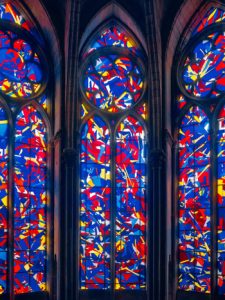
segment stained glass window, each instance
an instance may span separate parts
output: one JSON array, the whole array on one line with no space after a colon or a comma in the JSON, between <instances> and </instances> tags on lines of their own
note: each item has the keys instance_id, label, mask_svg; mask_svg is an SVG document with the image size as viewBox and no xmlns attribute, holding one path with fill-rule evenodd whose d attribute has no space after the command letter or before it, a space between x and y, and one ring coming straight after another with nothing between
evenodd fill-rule
<instances>
[{"instance_id":1,"label":"stained glass window","mask_svg":"<svg viewBox=\"0 0 225 300\"><path fill-rule=\"evenodd\" d=\"M83 63L81 70L81 88L83 99L80 109L81 113L80 183L80 290L146 290L146 275L147 257L146 234L147 229L146 220L146 184L147 172L146 161L147 141L145 129L145 121L147 117L147 106L143 97L146 85L145 72L141 58L145 54L135 38L124 29L122 25L113 23L106 26L95 35L87 45L82 55Z\"/></svg>"},{"instance_id":2,"label":"stained glass window","mask_svg":"<svg viewBox=\"0 0 225 300\"><path fill-rule=\"evenodd\" d=\"M143 56L143 51L142 51L140 46L124 27L119 24L112 23L105 27L100 31L97 34L86 48L83 54L83 58L84 58L91 53L92 53L96 50L103 48L110 47L112 47L111 51L119 48L119 49L123 48L128 50L137 57L142 56Z\"/></svg>"},{"instance_id":3,"label":"stained glass window","mask_svg":"<svg viewBox=\"0 0 225 300\"><path fill-rule=\"evenodd\" d=\"M146 286L146 201L145 197L146 193L146 142L145 133L143 127L135 118L130 116L120 123L116 133L116 177L115 175L116 187L116 252L115 256L116 260L116 289L140 289Z\"/></svg>"},{"instance_id":4,"label":"stained glass window","mask_svg":"<svg viewBox=\"0 0 225 300\"><path fill-rule=\"evenodd\" d=\"M0 272L0 294L8 292L7 281L8 263L8 218L7 218L9 202L8 201L9 192L8 187L8 165L9 157L8 153L9 149L9 131L8 118L4 108L1 105L0 110L0 167L1 165L0 180L0 221L1 235L0 239L1 243L0 258L1 265Z\"/></svg>"},{"instance_id":5,"label":"stained glass window","mask_svg":"<svg viewBox=\"0 0 225 300\"><path fill-rule=\"evenodd\" d=\"M140 99L143 91L143 76L142 71L138 65L131 60L131 58L114 54L115 55L101 56L96 58L87 66L87 70L85 72L84 80L85 94L87 99L94 105L102 109L112 112L117 112L129 108Z\"/></svg>"},{"instance_id":6,"label":"stained glass window","mask_svg":"<svg viewBox=\"0 0 225 300\"><path fill-rule=\"evenodd\" d=\"M110 206L111 184L110 153L110 136L108 127L100 117L96 116L88 120L82 130L81 167L81 240L81 288L109 288L110 282L110 251L109 247L110 241Z\"/></svg>"},{"instance_id":7,"label":"stained glass window","mask_svg":"<svg viewBox=\"0 0 225 300\"><path fill-rule=\"evenodd\" d=\"M224 204L225 196L225 139L225 107L223 106L218 116L218 133L217 156L218 165L217 176L217 196L218 210L217 215L218 213L217 226L217 234L218 238L217 245L218 269L217 271L218 277L218 286L219 294L225 294L225 236L225 202Z\"/></svg>"},{"instance_id":8,"label":"stained glass window","mask_svg":"<svg viewBox=\"0 0 225 300\"><path fill-rule=\"evenodd\" d=\"M16 294L46 291L47 279L47 220L48 190L48 163L47 159L48 143L48 133L49 129L47 124L48 102L46 90L48 75L48 70L45 56L39 46L43 43L41 36L32 22L13 5L8 3L0 3L0 17L1 21L0 36L0 165L1 169L0 182L0 293L11 299Z\"/></svg>"},{"instance_id":9,"label":"stained glass window","mask_svg":"<svg viewBox=\"0 0 225 300\"><path fill-rule=\"evenodd\" d=\"M197 19L191 35L191 39L185 47L177 65L178 67L176 106L176 112L179 113L177 120L178 134L178 195L177 199L178 209L178 274L177 281L179 291L196 292L207 294L215 291L216 295L225 295L225 275L224 271L225 253L225 243L224 194L225 162L224 157L225 145L224 141L225 131L224 122L225 118L224 107L225 102L224 49L225 37L222 24L225 14L225 9L212 7L205 14L201 20Z\"/></svg>"},{"instance_id":10,"label":"stained glass window","mask_svg":"<svg viewBox=\"0 0 225 300\"><path fill-rule=\"evenodd\" d=\"M14 288L16 293L45 290L46 278L46 210L47 197L46 192L46 179L47 173L46 166L46 141L47 143L46 126L39 112L31 106L24 108L17 116L15 131L15 154L14 158L15 162L14 175L14 267Z\"/></svg>"},{"instance_id":11,"label":"stained glass window","mask_svg":"<svg viewBox=\"0 0 225 300\"><path fill-rule=\"evenodd\" d=\"M193 35L200 32L209 26L214 24L216 23L220 23L225 20L225 14L224 10L217 7L213 7L207 11L202 19L202 20L197 19L197 26L193 29L192 34Z\"/></svg>"},{"instance_id":12,"label":"stained glass window","mask_svg":"<svg viewBox=\"0 0 225 300\"><path fill-rule=\"evenodd\" d=\"M210 228L211 224L210 211L210 148L209 122L205 113L197 107L191 107L182 120L179 132L179 255L179 286L181 289L205 292L210 292L210 277L211 273L210 256L211 243Z\"/></svg>"},{"instance_id":13,"label":"stained glass window","mask_svg":"<svg viewBox=\"0 0 225 300\"><path fill-rule=\"evenodd\" d=\"M1 67L0 74L0 91L11 98L20 99L24 99L33 97L39 94L42 86L42 82L45 82L44 77L43 69L40 61L40 57L29 43L12 32L8 30L6 31L0 31L0 63Z\"/></svg>"}]
</instances>

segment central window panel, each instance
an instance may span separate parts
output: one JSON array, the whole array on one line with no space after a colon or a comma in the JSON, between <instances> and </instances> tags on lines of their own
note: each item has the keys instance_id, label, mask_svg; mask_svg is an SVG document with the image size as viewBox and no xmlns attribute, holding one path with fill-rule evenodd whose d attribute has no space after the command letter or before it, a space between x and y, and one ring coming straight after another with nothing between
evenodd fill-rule
<instances>
[{"instance_id":1,"label":"central window panel","mask_svg":"<svg viewBox=\"0 0 225 300\"><path fill-rule=\"evenodd\" d=\"M193 299L207 299L211 298L224 299L225 291L225 216L224 211L225 153L225 146L224 142L225 132L224 122L225 118L225 84L224 65L225 55L224 51L225 39L224 24L225 10L224 6L213 6L205 12L202 19L197 22L193 22L190 32L190 39L182 50L181 55L177 63L176 93L176 120L177 140L179 146L177 156L177 188L178 232L177 257L178 262L177 271L178 299L188 298Z\"/></svg>"},{"instance_id":2,"label":"central window panel","mask_svg":"<svg viewBox=\"0 0 225 300\"><path fill-rule=\"evenodd\" d=\"M146 242L146 204L146 180L147 176L146 161L147 141L146 136L145 123L147 116L147 107L143 97L146 89L145 78L145 71L142 61L144 57L144 52L133 36L119 24L113 22L103 27L87 44L82 53L83 62L81 68L80 85L83 98L81 103L80 182L80 290L146 290L146 282L147 251Z\"/></svg>"}]
</instances>

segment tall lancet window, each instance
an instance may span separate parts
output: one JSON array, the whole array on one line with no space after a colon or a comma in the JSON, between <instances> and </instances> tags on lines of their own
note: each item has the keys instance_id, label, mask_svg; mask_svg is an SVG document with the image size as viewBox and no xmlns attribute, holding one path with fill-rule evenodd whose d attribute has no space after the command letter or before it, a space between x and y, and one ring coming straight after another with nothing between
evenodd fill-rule
<instances>
[{"instance_id":1,"label":"tall lancet window","mask_svg":"<svg viewBox=\"0 0 225 300\"><path fill-rule=\"evenodd\" d=\"M96 33L86 45L82 53L82 59L80 83L82 94L81 110L80 149L80 290L106 290L110 291L133 290L146 290L147 247L146 233L147 201L146 197L147 171L147 136L145 123L147 116L147 111L145 99L146 81L146 71L143 64L144 53L136 38L116 22L109 22Z\"/></svg>"},{"instance_id":2,"label":"tall lancet window","mask_svg":"<svg viewBox=\"0 0 225 300\"><path fill-rule=\"evenodd\" d=\"M225 41L224 21L225 17L225 10L221 7L210 7L201 20L195 20L189 41L183 50L177 68L177 93L176 102L178 138L179 147L178 160L178 193L177 197L178 219L178 257L177 282L180 298L189 293L191 299L197 299L200 292L202 299L208 299L206 294L212 294L221 300L225 294L225 195L225 128L224 124L225 116L225 53L224 49Z\"/></svg>"},{"instance_id":3,"label":"tall lancet window","mask_svg":"<svg viewBox=\"0 0 225 300\"><path fill-rule=\"evenodd\" d=\"M12 5L9 1L1 1L0 6L0 295L5 299L14 299L15 295L24 294L22 299L30 299L30 293L38 293L40 300L47 290L47 236L47 210L49 203L48 189L49 177L48 147L49 127L48 113L49 109L47 94L48 67L44 52L44 43L40 34L32 22L22 9L18 9L14 0Z\"/></svg>"}]
</instances>

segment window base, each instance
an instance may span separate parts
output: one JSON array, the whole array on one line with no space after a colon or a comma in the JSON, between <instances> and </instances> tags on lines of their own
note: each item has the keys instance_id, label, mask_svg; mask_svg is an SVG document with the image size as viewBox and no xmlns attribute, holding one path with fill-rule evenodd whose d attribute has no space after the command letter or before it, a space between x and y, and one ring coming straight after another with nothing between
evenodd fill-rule
<instances>
[{"instance_id":1,"label":"window base","mask_svg":"<svg viewBox=\"0 0 225 300\"><path fill-rule=\"evenodd\" d=\"M113 294L111 291L101 290L90 290L88 291L80 291L80 295L79 299L82 300L100 300L98 299L104 300L108 300L113 299ZM147 291L135 290L132 290L128 291L115 291L115 295L114 299L119 300L147 300Z\"/></svg>"},{"instance_id":2,"label":"window base","mask_svg":"<svg viewBox=\"0 0 225 300\"><path fill-rule=\"evenodd\" d=\"M31 293L27 293L15 295L15 300L49 300L49 293L47 292L33 292ZM1 295L0 296L0 300L9 300L9 294L3 294Z\"/></svg>"},{"instance_id":3,"label":"window base","mask_svg":"<svg viewBox=\"0 0 225 300\"><path fill-rule=\"evenodd\" d=\"M197 292L191 292L179 291L178 290L176 299L179 300L209 300L211 299L211 295L209 294Z\"/></svg>"}]
</instances>

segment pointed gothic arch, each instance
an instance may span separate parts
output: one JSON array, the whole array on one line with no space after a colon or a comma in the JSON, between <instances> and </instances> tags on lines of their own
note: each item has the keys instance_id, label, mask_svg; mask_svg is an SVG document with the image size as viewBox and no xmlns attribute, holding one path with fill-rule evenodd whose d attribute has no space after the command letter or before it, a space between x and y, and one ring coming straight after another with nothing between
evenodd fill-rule
<instances>
[{"instance_id":1,"label":"pointed gothic arch","mask_svg":"<svg viewBox=\"0 0 225 300\"><path fill-rule=\"evenodd\" d=\"M4 216L1 220L1 224L4 234L1 238L1 289L0 294L3 299L37 299L46 299L52 291L52 244L53 240L52 235L53 214L52 209L52 152L50 143L54 134L52 120L53 104L57 110L58 96L55 97L55 104L52 100L54 87L53 78L54 69L51 63L51 54L47 49L49 41L57 43L55 32L41 4L37 1L33 4L14 1L1 1L0 5L1 13L1 99L1 106L7 111L8 119L2 120L2 126L7 122L8 126L7 168L6 195L1 194L1 212ZM45 19L41 26L35 19L34 14L42 13L40 17ZM57 61L60 56L57 45L53 56ZM4 138L1 138L1 153L4 154ZM33 11L34 6L39 10Z\"/></svg>"},{"instance_id":2,"label":"pointed gothic arch","mask_svg":"<svg viewBox=\"0 0 225 300\"><path fill-rule=\"evenodd\" d=\"M208 299L209 295L222 299L224 294L223 279L223 199L223 108L224 103L223 84L223 76L218 74L221 65L218 58L223 56L220 44L224 38L223 28L224 8L219 2L210 1L197 10L186 28L181 35L174 60L174 68L172 72L173 84L172 102L173 110L173 122L174 137L177 144L174 154L175 163L174 167L176 182L174 182L174 212L178 219L175 223L177 230L177 238L175 239L174 250L178 252L173 261L178 266L175 270L175 278L178 300L184 297L192 299ZM203 66L205 60L207 65Z\"/></svg>"},{"instance_id":3,"label":"pointed gothic arch","mask_svg":"<svg viewBox=\"0 0 225 300\"><path fill-rule=\"evenodd\" d=\"M89 121L98 118L105 119L108 127L108 133L107 144L103 143L102 128L95 123L92 134L87 133L88 145L92 144L92 150L81 146L81 163L92 168L88 176L80 173L81 181L86 183L81 192L81 212L85 212L85 220L81 219L80 240L82 257L80 271L80 298L100 293L104 297L112 293L124 295L125 299L132 291L137 298L145 296L147 286L146 267L147 261L146 232L148 231L145 216L147 212L146 183L147 167L146 146L147 138L137 132L132 120L144 133L144 120L148 115L145 98L146 82L146 71L141 60L145 57L144 50L133 33L128 28L114 17L95 28L92 28L92 34L87 30L90 36L85 32L86 41L81 42L80 51L80 86L83 100L77 104L82 108L82 128L86 127ZM94 218L88 219L88 213L99 214L99 219ZM97 154L99 159L94 173L93 165ZM126 146L125 138L130 135L130 148ZM90 231L95 235L95 242L92 247ZM91 135L96 135L99 131L99 140L92 139ZM82 146L84 143L83 130L81 134ZM131 124L127 127L122 124L126 121ZM122 130L127 131L122 140ZM127 202L127 209L123 211L119 207L125 207ZM109 5L106 9L110 10L115 5ZM100 222L101 218L105 219L104 223ZM130 164L124 162L130 159ZM139 184L143 180L144 186ZM97 222L90 223L91 219ZM100 181L106 182L99 185ZM105 212L104 207L109 207ZM99 202L104 203L103 207ZM101 148L101 157L99 152ZM92 130L91 126L88 130ZM82 263L84 259L86 263Z\"/></svg>"}]
</instances>

